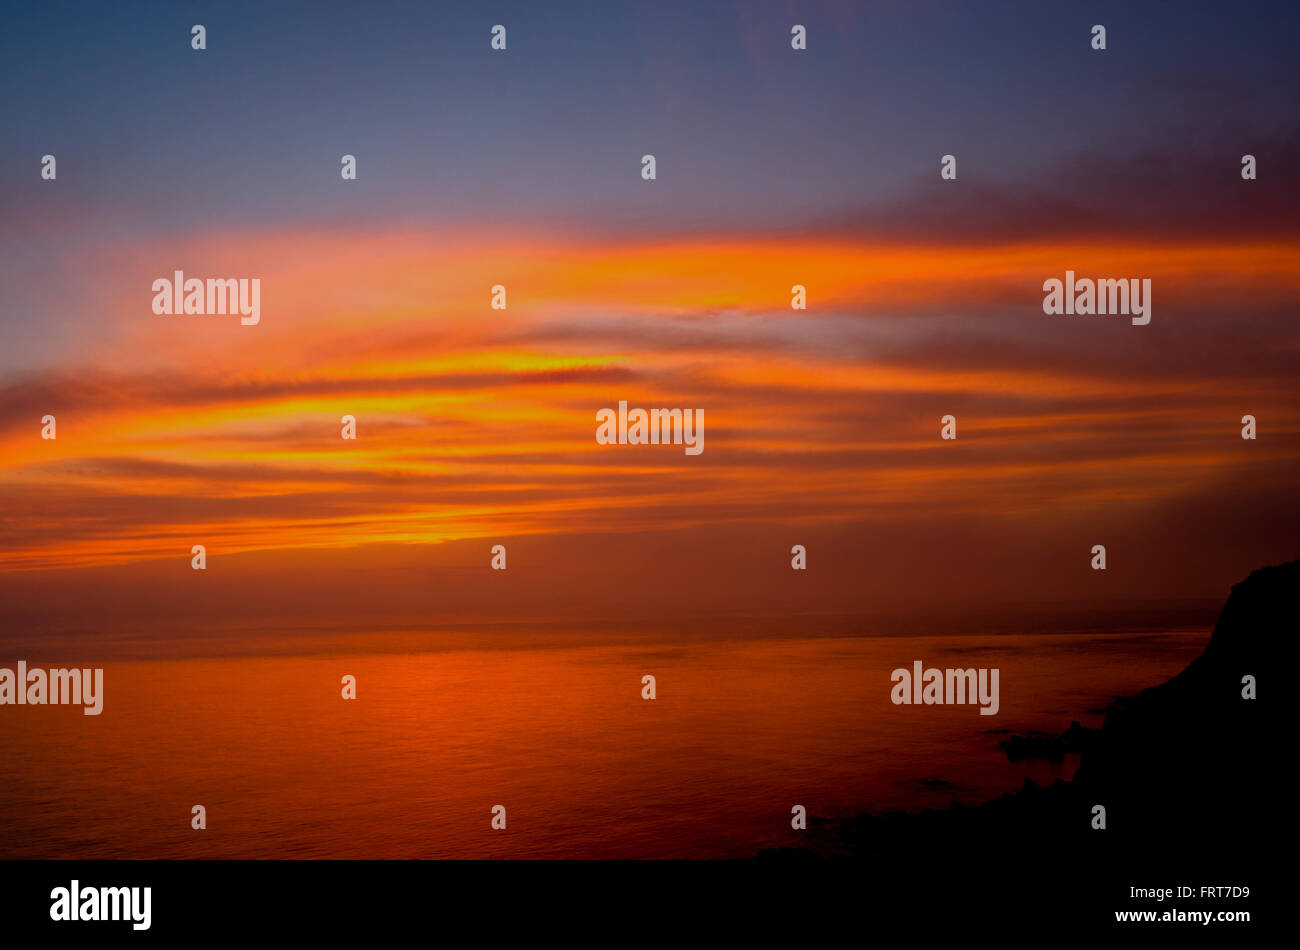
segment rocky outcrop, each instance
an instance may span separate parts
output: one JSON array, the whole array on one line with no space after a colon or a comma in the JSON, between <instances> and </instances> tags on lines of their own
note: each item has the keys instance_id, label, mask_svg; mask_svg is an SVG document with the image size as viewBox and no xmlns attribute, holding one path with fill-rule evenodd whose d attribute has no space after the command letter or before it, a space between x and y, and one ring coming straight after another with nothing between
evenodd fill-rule
<instances>
[{"instance_id":1,"label":"rocky outcrop","mask_svg":"<svg viewBox=\"0 0 1300 950\"><path fill-rule=\"evenodd\" d=\"M1012 737L1003 743L1008 755L1053 754L1069 749L1083 753L1074 780L1040 787L1029 781L1020 789L976 807L951 806L948 810L859 816L810 828L805 847L766 851L759 857L839 856L960 851L987 860L1007 861L1028 851L1052 854L1078 868L1141 853L1193 857L1210 869L1234 860L1288 823L1279 796L1277 749L1270 740L1270 710L1289 689L1282 645L1300 632L1297 603L1300 592L1300 560L1256 571L1232 589L1205 652L1174 678L1113 706L1099 730L1087 730L1075 723L1061 736ZM1106 828L1098 828L1101 807Z\"/></svg>"}]
</instances>

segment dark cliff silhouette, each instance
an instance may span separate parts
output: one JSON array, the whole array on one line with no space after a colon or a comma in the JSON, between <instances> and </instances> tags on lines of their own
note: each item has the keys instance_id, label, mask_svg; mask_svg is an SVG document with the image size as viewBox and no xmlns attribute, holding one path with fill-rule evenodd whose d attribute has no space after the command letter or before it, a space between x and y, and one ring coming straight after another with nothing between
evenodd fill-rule
<instances>
[{"instance_id":1,"label":"dark cliff silhouette","mask_svg":"<svg viewBox=\"0 0 1300 950\"><path fill-rule=\"evenodd\" d=\"M1078 743L1083 753L1074 779L1042 787L1028 781L1018 790L973 808L955 804L943 811L873 815L813 822L798 846L761 852L760 861L814 862L827 857L859 858L863 874L878 878L946 873L950 886L982 874L981 894L1003 880L1010 895L1045 897L1060 887L1094 889L1099 907L1111 901L1118 910L1130 884L1240 884L1258 871L1259 854L1291 824L1280 800L1279 771L1288 768L1268 736L1279 694L1290 695L1283 644L1300 632L1296 602L1300 589L1300 560L1256 571L1232 589L1204 652L1173 679L1114 704L1099 730L1072 730L1045 744L1047 755L1058 740ZM1245 676L1255 677L1259 698L1243 699ZM1106 829L1094 829L1093 807L1105 807ZM1036 741L1011 747L1038 753L1045 747Z\"/></svg>"},{"instance_id":2,"label":"dark cliff silhouette","mask_svg":"<svg viewBox=\"0 0 1300 950\"><path fill-rule=\"evenodd\" d=\"M1073 721L1068 729L1059 735L1052 735L1034 731L1021 735L1012 735L998 744L1005 752L1008 759L1014 761L1018 760L1042 758L1057 762L1062 761L1067 753L1082 753L1090 744L1098 731L1085 728L1077 721Z\"/></svg>"}]
</instances>

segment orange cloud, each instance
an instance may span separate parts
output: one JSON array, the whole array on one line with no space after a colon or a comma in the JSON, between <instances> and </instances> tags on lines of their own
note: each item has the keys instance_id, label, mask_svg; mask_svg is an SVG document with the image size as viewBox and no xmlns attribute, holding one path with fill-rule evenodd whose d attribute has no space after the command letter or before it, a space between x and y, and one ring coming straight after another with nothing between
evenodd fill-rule
<instances>
[{"instance_id":1,"label":"orange cloud","mask_svg":"<svg viewBox=\"0 0 1300 950\"><path fill-rule=\"evenodd\" d=\"M1272 437L1300 431L1291 375L1262 354L1245 369L1222 330L1174 314L1249 299L1256 308L1293 298L1300 280L1294 245L1281 244L893 246L843 240L668 240L608 246L579 241L383 234L360 237L305 234L206 238L180 247L126 249L123 276L105 307L123 329L95 361L54 376L12 380L0 390L0 498L12 516L0 539L0 570L63 567L178 555L198 540L228 552L697 525L780 517L904 517L910 505L971 505L978 486L1005 483L1017 510L1046 510L1063 499L1122 494L1136 477L1153 493L1210 477L1239 459L1234 427L1245 406L1266 416ZM1041 281L1069 267L1081 273L1153 278L1156 321L1117 340L1103 318L1083 329L1041 315ZM150 314L147 275L176 265L193 274L260 276L263 286L263 324L250 329L229 318ZM612 449L594 444L594 412L622 398L635 404L699 406L707 412L706 454L696 459L653 447ZM938 417L950 411L962 420L958 444L938 442ZM1295 439L1255 447L1256 457L1295 458ZM38 421L46 411L58 415L59 439L42 441ZM810 310L789 310L793 283L808 287ZM489 287L505 284L510 308L490 310ZM358 440L340 439L340 416L358 418ZM945 349L955 326L965 333L957 357ZM1177 347L1165 360L1150 341Z\"/></svg>"}]
</instances>

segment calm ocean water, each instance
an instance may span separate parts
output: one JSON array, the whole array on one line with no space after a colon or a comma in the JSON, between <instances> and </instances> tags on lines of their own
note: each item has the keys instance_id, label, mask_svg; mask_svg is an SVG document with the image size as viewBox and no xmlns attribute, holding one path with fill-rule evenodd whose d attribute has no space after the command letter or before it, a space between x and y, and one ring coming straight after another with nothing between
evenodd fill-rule
<instances>
[{"instance_id":1,"label":"calm ocean water","mask_svg":"<svg viewBox=\"0 0 1300 950\"><path fill-rule=\"evenodd\" d=\"M790 806L802 803L814 817L971 803L1014 789L1027 777L1041 782L1070 775L1076 763L1008 763L990 730L1063 730L1072 719L1098 724L1097 707L1173 676L1204 648L1208 632L1186 633L979 637L859 637L473 648L457 645L429 652L105 662L105 713L87 718L78 707L0 707L0 858L474 858L733 857L796 840L789 826ZM894 706L889 700L889 671L917 659L934 666L1000 667L1001 711L981 717L976 706ZM358 699L340 699L340 677L357 676ZM641 700L641 676L657 676L658 699ZM190 829L193 804L207 807L208 829ZM508 828L492 831L490 810L506 805Z\"/></svg>"}]
</instances>

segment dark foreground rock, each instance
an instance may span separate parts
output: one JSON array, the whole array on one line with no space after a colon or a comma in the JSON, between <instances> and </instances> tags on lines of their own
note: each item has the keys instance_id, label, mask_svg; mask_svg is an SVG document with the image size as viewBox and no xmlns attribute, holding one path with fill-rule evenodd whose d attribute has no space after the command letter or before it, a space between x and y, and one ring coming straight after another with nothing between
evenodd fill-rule
<instances>
[{"instance_id":1,"label":"dark foreground rock","mask_svg":"<svg viewBox=\"0 0 1300 950\"><path fill-rule=\"evenodd\" d=\"M1211 872L1228 883L1258 868L1258 856L1292 824L1281 804L1279 772L1287 766L1265 734L1280 694L1290 696L1288 651L1281 646L1300 631L1296 606L1300 588L1300 560L1256 571L1232 589L1204 653L1177 676L1113 707L1099 730L1075 730L1041 743L1017 743L1017 751L1052 751L1072 743L1083 753L1074 780L1041 787L1032 783L983 805L911 814L865 814L810 828L793 847L769 850L758 855L764 861L805 861L834 856L869 859L898 873L923 873L926 867L1007 876L1007 881L1069 873L1071 881L1105 870L1140 885L1143 867L1184 868L1189 876ZM1243 699L1243 677L1254 676L1261 699ZM1105 829L1096 828L1099 806L1105 809Z\"/></svg>"},{"instance_id":2,"label":"dark foreground rock","mask_svg":"<svg viewBox=\"0 0 1300 950\"><path fill-rule=\"evenodd\" d=\"M1023 734L1010 736L998 743L1010 761L1045 759L1055 762L1061 762L1068 753L1082 754L1098 731L1084 727L1076 719L1065 732L1058 735L1032 731Z\"/></svg>"}]
</instances>

